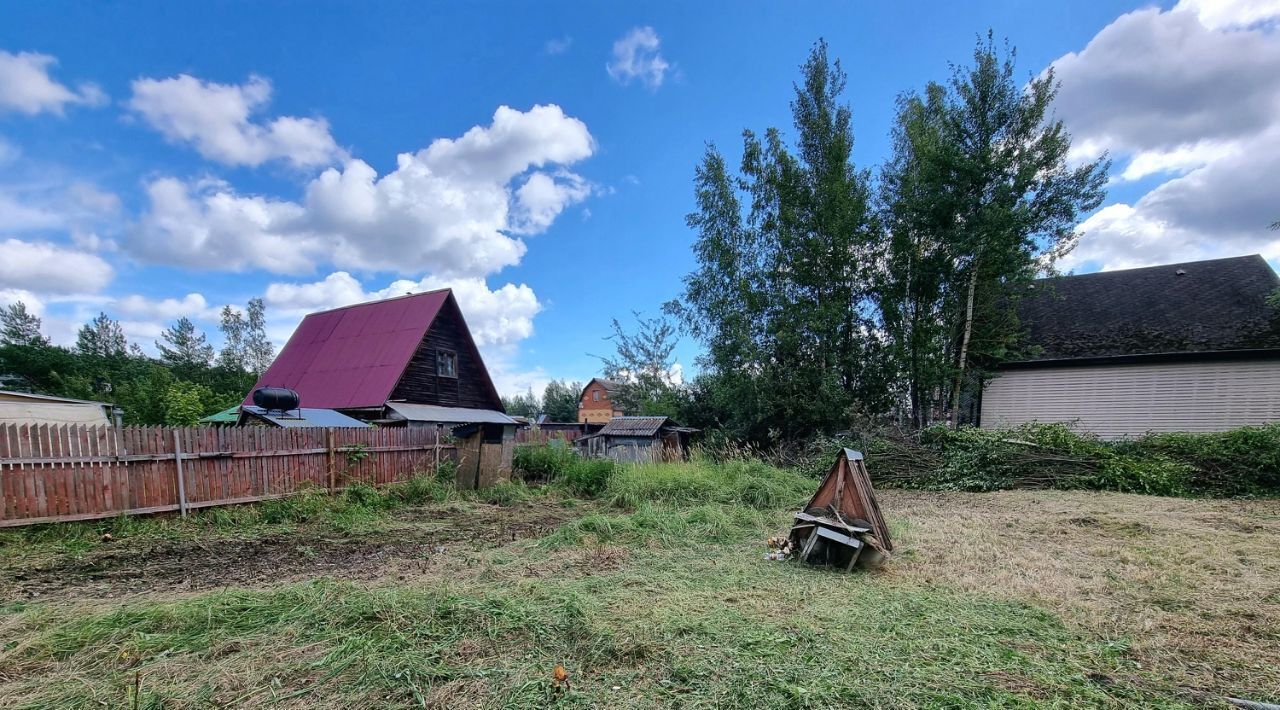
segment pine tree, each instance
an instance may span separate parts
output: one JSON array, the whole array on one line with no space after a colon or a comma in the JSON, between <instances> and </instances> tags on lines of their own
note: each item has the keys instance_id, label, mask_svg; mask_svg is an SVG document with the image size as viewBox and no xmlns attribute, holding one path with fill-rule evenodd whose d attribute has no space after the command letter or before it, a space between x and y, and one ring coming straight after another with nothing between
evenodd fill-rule
<instances>
[{"instance_id":1,"label":"pine tree","mask_svg":"<svg viewBox=\"0 0 1280 710\"><path fill-rule=\"evenodd\" d=\"M21 300L0 309L0 344L26 346L49 346L49 341L40 331L42 322L39 317L29 312L25 304Z\"/></svg>"},{"instance_id":2,"label":"pine tree","mask_svg":"<svg viewBox=\"0 0 1280 710\"><path fill-rule=\"evenodd\" d=\"M206 336L198 330L192 321L186 317L182 317L171 326L164 331L156 344L161 356L161 360L170 366L187 368L198 367L206 367L212 362L214 355L213 347L208 344Z\"/></svg>"},{"instance_id":3,"label":"pine tree","mask_svg":"<svg viewBox=\"0 0 1280 710\"><path fill-rule=\"evenodd\" d=\"M563 380L552 380L546 386L543 393L542 402L543 411L548 417L551 422L576 422L578 417L578 408L583 385L579 382L567 382Z\"/></svg>"},{"instance_id":4,"label":"pine tree","mask_svg":"<svg viewBox=\"0 0 1280 710\"><path fill-rule=\"evenodd\" d=\"M129 346L122 328L119 323L102 312L89 323L81 327L77 334L76 351L84 355L106 358L119 358L127 355Z\"/></svg>"}]
</instances>

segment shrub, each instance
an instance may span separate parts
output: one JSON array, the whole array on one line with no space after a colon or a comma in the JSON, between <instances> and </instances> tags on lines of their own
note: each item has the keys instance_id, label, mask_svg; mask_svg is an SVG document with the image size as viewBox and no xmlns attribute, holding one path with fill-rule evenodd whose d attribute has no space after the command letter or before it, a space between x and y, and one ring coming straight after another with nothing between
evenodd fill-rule
<instances>
[{"instance_id":1,"label":"shrub","mask_svg":"<svg viewBox=\"0 0 1280 710\"><path fill-rule=\"evenodd\" d=\"M1182 462L1191 469L1191 487L1198 493L1221 496L1280 495L1280 422L1262 426L1244 427L1220 433L1178 433L1152 434L1134 441L1120 444L1120 448L1137 456L1157 456Z\"/></svg>"},{"instance_id":2,"label":"shrub","mask_svg":"<svg viewBox=\"0 0 1280 710\"><path fill-rule=\"evenodd\" d=\"M1104 441L1063 424L1030 424L1009 430L931 428L913 436L869 436L860 440L820 439L811 446L808 455L798 458L797 470L814 477L826 472L841 445L866 451L873 482L882 485L941 490L987 491L1014 488L1092 489L1174 496L1196 495L1235 496L1280 494L1280 424L1240 428L1228 432L1152 434L1134 440Z\"/></svg>"}]
</instances>

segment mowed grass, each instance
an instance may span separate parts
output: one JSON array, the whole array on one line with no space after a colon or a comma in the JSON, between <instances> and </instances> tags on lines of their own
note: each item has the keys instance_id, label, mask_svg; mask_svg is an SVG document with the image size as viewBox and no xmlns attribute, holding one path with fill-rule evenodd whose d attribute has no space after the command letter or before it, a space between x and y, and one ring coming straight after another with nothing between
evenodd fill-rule
<instances>
[{"instance_id":1,"label":"mowed grass","mask_svg":"<svg viewBox=\"0 0 1280 710\"><path fill-rule=\"evenodd\" d=\"M781 533L816 482L755 464L696 464L633 467L613 474L596 505L564 500L583 514L542 537L445 559L417 574L352 585L335 572L307 583L110 603L96 600L0 603L0 707L128 707L139 684L138 707L1147 707L1186 707L1201 698L1185 689L1280 701L1280 559L1280 503L1178 500L1114 494L1058 493L947 494L889 491L880 496L896 537L896 555L882 571L852 575L762 560L764 536ZM569 669L570 688L553 688L550 673L558 663Z\"/></svg>"}]
</instances>

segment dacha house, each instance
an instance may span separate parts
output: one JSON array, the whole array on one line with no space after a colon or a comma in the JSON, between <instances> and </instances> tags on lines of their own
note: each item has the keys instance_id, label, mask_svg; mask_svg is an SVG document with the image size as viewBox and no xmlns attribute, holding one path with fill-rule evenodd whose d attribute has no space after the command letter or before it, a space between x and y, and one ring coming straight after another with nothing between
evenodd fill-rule
<instances>
[{"instance_id":1,"label":"dacha house","mask_svg":"<svg viewBox=\"0 0 1280 710\"><path fill-rule=\"evenodd\" d=\"M458 483L465 487L485 486L510 477L517 424L505 411L451 289L445 289L311 313L305 317L268 370L259 379L253 390L270 387L287 388L297 392L303 412L328 409L359 421L386 427L432 427L459 437ZM242 411L253 411L252 392L243 403Z\"/></svg>"},{"instance_id":2,"label":"dacha house","mask_svg":"<svg viewBox=\"0 0 1280 710\"><path fill-rule=\"evenodd\" d=\"M578 423L603 424L616 417L624 416L625 413L616 401L615 397L621 388L621 384L611 380L600 378L593 378L584 388L581 395L578 413Z\"/></svg>"}]
</instances>

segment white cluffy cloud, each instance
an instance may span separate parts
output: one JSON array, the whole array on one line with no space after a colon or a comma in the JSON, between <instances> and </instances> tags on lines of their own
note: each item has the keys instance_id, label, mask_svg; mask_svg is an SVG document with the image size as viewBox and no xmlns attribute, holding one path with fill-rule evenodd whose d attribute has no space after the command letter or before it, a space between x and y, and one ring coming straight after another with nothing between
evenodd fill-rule
<instances>
[{"instance_id":1,"label":"white cluffy cloud","mask_svg":"<svg viewBox=\"0 0 1280 710\"><path fill-rule=\"evenodd\" d=\"M217 321L219 308L211 306L202 294L193 292L181 298L169 298L153 299L138 295L129 295L115 300L110 304L113 311L126 318L134 320L169 322L185 317L198 320Z\"/></svg>"},{"instance_id":2,"label":"white cluffy cloud","mask_svg":"<svg viewBox=\"0 0 1280 710\"><path fill-rule=\"evenodd\" d=\"M634 80L638 80L650 89L656 89L661 86L665 78L666 72L672 67L660 53L661 41L655 30L647 25L631 29L627 34L614 42L610 61L606 65L607 72L614 80L624 85L630 84Z\"/></svg>"},{"instance_id":3,"label":"white cluffy cloud","mask_svg":"<svg viewBox=\"0 0 1280 710\"><path fill-rule=\"evenodd\" d=\"M93 293L105 288L113 276L113 268L105 261L96 255L41 241L27 241L11 238L0 241L0 290L21 290L39 293Z\"/></svg>"},{"instance_id":4,"label":"white cluffy cloud","mask_svg":"<svg viewBox=\"0 0 1280 710\"><path fill-rule=\"evenodd\" d=\"M457 139L438 139L419 152L399 154L396 169L381 176L363 160L351 159L341 169L329 168L308 184L301 202L238 194L222 181L185 182L174 178L158 178L147 187L151 207L128 237L128 248L145 259L205 269L263 269L276 273L306 273L325 263L344 269L421 273L425 270L439 277L477 278L520 262L526 247L517 236L543 232L564 209L586 198L592 189L584 179L565 168L593 154L595 143L585 124L553 105L539 105L526 112L500 106L489 126L475 126Z\"/></svg>"},{"instance_id":5,"label":"white cluffy cloud","mask_svg":"<svg viewBox=\"0 0 1280 710\"><path fill-rule=\"evenodd\" d=\"M1185 0L1169 11L1148 8L1125 14L1100 31L1084 49L1063 56L1052 64L1062 86L1055 108L1075 138L1074 156L1086 160L1108 151L1120 167L1117 182L1165 179L1131 203L1111 204L1080 225L1081 243L1063 265L1068 268L1089 263L1108 269L1259 252L1271 260L1280 259L1280 233L1267 229L1280 215L1273 188L1280 161L1280 0Z\"/></svg>"},{"instance_id":6,"label":"white cluffy cloud","mask_svg":"<svg viewBox=\"0 0 1280 710\"><path fill-rule=\"evenodd\" d=\"M73 89L53 79L50 75L50 70L57 62L55 58L49 55L31 52L12 53L0 50L0 113L10 111L32 115L48 112L61 115L68 105L98 106L106 102L106 97L99 87L90 83L84 83Z\"/></svg>"},{"instance_id":7,"label":"white cluffy cloud","mask_svg":"<svg viewBox=\"0 0 1280 710\"><path fill-rule=\"evenodd\" d=\"M129 108L171 141L191 145L204 157L224 164L256 166L271 160L283 160L297 167L327 165L346 156L330 134L328 123L323 119L288 116L257 120L252 117L268 104L272 91L270 81L253 75L243 84L222 84L204 81L186 74L166 79L140 78L133 82Z\"/></svg>"}]
</instances>

